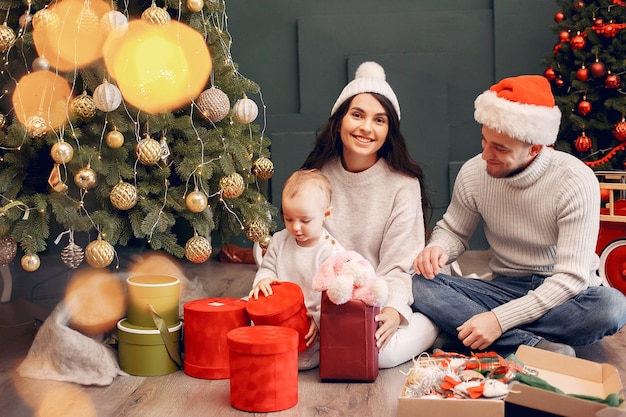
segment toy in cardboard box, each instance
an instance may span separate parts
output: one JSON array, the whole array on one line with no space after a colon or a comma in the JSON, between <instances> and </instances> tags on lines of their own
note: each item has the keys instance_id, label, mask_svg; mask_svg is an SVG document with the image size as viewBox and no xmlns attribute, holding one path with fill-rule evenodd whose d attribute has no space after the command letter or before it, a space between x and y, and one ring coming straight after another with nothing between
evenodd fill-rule
<instances>
[{"instance_id":1,"label":"toy in cardboard box","mask_svg":"<svg viewBox=\"0 0 626 417\"><path fill-rule=\"evenodd\" d=\"M375 337L377 326L375 316L387 300L388 292L387 284L382 278L377 276L371 264L357 252L347 251L327 259L321 266L313 280L313 289L322 292L320 327L320 356L319 375L322 380L342 380L370 382L375 380L378 374L378 350Z\"/></svg>"}]
</instances>

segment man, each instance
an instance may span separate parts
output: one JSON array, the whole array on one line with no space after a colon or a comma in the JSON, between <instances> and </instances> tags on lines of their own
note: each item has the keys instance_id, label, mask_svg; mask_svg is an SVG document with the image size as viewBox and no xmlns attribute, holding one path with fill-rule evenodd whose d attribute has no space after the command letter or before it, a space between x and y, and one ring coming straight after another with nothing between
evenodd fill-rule
<instances>
[{"instance_id":1,"label":"man","mask_svg":"<svg viewBox=\"0 0 626 417\"><path fill-rule=\"evenodd\" d=\"M604 286L596 271L599 264L595 249L599 226L600 199L598 182L593 172L574 156L550 148L558 134L561 115L554 101L549 82L542 76L524 75L503 80L478 96L475 102L475 120L482 125L482 153L466 162L457 177L451 202L442 219L437 224L425 249L417 255L413 265L417 274L413 278L414 309L431 318L444 332L454 336L471 350L493 350L506 356L523 344L575 357L573 346L590 344L621 329L626 322L626 297L616 289ZM489 281L450 276L438 273L442 267L458 258L468 248L468 241L481 218L492 255L490 265L494 278Z\"/></svg>"}]
</instances>

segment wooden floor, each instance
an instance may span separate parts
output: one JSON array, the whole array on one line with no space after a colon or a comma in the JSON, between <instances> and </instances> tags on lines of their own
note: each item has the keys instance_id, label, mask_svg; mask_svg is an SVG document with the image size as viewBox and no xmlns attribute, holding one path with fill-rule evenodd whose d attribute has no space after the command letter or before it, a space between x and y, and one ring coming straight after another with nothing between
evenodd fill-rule
<instances>
[{"instance_id":1,"label":"wooden floor","mask_svg":"<svg viewBox=\"0 0 626 417\"><path fill-rule=\"evenodd\" d=\"M253 415L231 408L229 380L208 380L193 378L180 371L165 376L151 377L118 376L109 387L86 387L75 384L19 377L14 370L22 361L37 331L37 318L44 319L48 311L40 306L45 302L32 304L20 299L4 304L0 304L0 415L7 417L58 417L62 416L99 417L170 417L179 416L192 417ZM317 369L299 373L298 405L284 411L259 415L278 416L397 416L397 399L405 378L404 373L411 367L409 362L394 368L380 371L374 383L320 383ZM185 276L199 284L196 289L204 293L204 297L241 297L248 293L256 266L248 264L225 264L212 259L203 265L184 263ZM610 363L618 368L622 381L626 381L626 331L622 332L593 345L576 349L578 356L590 360ZM469 252L462 264L464 272L480 269L483 264L474 268L473 262L484 262L484 254Z\"/></svg>"}]
</instances>

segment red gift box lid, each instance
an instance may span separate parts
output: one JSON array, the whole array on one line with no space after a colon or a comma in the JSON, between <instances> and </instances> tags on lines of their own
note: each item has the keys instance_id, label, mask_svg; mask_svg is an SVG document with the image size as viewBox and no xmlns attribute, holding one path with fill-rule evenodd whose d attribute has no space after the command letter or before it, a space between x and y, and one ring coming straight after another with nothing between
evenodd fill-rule
<instances>
[{"instance_id":1,"label":"red gift box lid","mask_svg":"<svg viewBox=\"0 0 626 417\"><path fill-rule=\"evenodd\" d=\"M218 297L220 298L208 298L195 300L184 303L184 311L205 312L228 312L241 310L246 308L246 300L238 298Z\"/></svg>"},{"instance_id":2,"label":"red gift box lid","mask_svg":"<svg viewBox=\"0 0 626 417\"><path fill-rule=\"evenodd\" d=\"M260 325L262 326L249 326L236 328L228 332L227 337L227 342L230 350L240 353L255 355L269 355L282 353L297 349L299 342L299 336L297 331L288 327Z\"/></svg>"},{"instance_id":3,"label":"red gift box lid","mask_svg":"<svg viewBox=\"0 0 626 417\"><path fill-rule=\"evenodd\" d=\"M304 297L300 286L291 282L281 282L272 285L273 294L267 297L260 293L258 299L250 297L246 306L247 311L252 321L262 319L268 321L272 320L272 323L285 321L300 311L304 304Z\"/></svg>"}]
</instances>

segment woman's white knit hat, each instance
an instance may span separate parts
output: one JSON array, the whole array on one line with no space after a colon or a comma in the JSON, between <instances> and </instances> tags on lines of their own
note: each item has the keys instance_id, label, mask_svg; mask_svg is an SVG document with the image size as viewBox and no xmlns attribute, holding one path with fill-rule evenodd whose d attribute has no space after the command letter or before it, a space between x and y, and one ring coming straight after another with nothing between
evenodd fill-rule
<instances>
[{"instance_id":1,"label":"woman's white knit hat","mask_svg":"<svg viewBox=\"0 0 626 417\"><path fill-rule=\"evenodd\" d=\"M537 145L551 145L556 141L559 130L561 118L561 113L555 102L549 81L542 75L523 75L504 79L476 97L474 117L477 122L506 135L524 142Z\"/></svg>"},{"instance_id":2,"label":"woman's white knit hat","mask_svg":"<svg viewBox=\"0 0 626 417\"><path fill-rule=\"evenodd\" d=\"M395 110L400 120L400 109L398 100L393 90L387 82L385 72L382 66L375 62L369 61L361 64L357 69L355 75L355 79L346 85L332 108L331 115L333 115L340 106L347 100L360 93L377 93L382 95L389 99Z\"/></svg>"}]
</instances>

